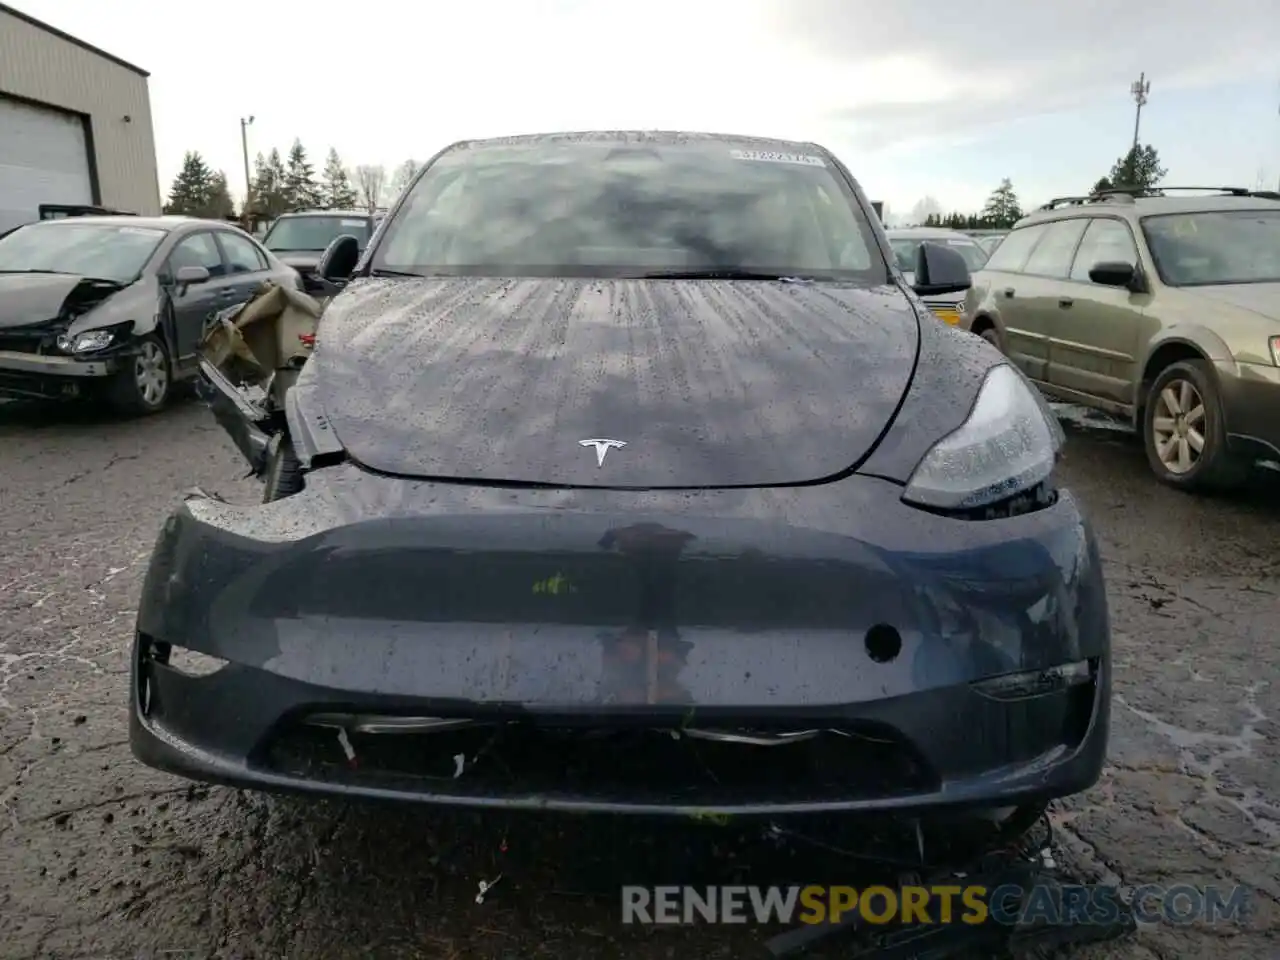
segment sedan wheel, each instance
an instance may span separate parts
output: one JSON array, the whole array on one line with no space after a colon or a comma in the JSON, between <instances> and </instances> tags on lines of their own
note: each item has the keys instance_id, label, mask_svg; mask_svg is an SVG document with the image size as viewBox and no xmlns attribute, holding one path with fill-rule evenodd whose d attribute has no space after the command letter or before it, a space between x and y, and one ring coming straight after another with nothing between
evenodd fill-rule
<instances>
[{"instance_id":1,"label":"sedan wheel","mask_svg":"<svg viewBox=\"0 0 1280 960\"><path fill-rule=\"evenodd\" d=\"M153 336L148 336L139 343L137 353L115 377L110 386L109 395L113 406L122 413L134 415L154 413L164 408L168 401L172 385L172 379L168 356L161 342Z\"/></svg>"},{"instance_id":2,"label":"sedan wheel","mask_svg":"<svg viewBox=\"0 0 1280 960\"><path fill-rule=\"evenodd\" d=\"M1247 466L1228 450L1227 430L1212 373L1204 361L1183 361L1172 365L1160 373L1151 388L1146 401L1144 438L1149 462L1157 476L1165 482L1184 489L1227 488L1238 485L1247 473Z\"/></svg>"},{"instance_id":3,"label":"sedan wheel","mask_svg":"<svg viewBox=\"0 0 1280 960\"><path fill-rule=\"evenodd\" d=\"M134 375L139 398L146 407L156 408L161 407L167 397L169 386L169 375L167 359L158 344L147 340L142 345L134 362Z\"/></svg>"}]
</instances>

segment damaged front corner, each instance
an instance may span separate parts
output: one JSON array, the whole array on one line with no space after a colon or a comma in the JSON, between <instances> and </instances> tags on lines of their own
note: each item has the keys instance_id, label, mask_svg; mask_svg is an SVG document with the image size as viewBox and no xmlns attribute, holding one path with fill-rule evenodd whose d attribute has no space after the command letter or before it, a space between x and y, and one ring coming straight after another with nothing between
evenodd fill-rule
<instances>
[{"instance_id":1,"label":"damaged front corner","mask_svg":"<svg viewBox=\"0 0 1280 960\"><path fill-rule=\"evenodd\" d=\"M200 390L218 421L247 461L252 475L262 476L265 471L272 438L288 429L284 408L285 397L314 348L316 330L323 311L321 304L306 294L292 288L266 283L250 301L215 315L204 336L198 354L203 383Z\"/></svg>"}]
</instances>

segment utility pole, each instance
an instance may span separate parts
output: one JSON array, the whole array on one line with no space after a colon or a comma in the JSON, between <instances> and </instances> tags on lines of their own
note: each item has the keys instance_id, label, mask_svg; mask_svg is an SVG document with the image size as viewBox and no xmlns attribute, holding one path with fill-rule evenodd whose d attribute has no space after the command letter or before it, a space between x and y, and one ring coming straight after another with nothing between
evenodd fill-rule
<instances>
[{"instance_id":1,"label":"utility pole","mask_svg":"<svg viewBox=\"0 0 1280 960\"><path fill-rule=\"evenodd\" d=\"M1145 79L1145 72L1143 72L1138 80L1131 85L1131 93L1136 105L1135 121L1133 139L1133 150L1135 157L1139 144L1139 135L1141 114L1143 106L1148 102L1148 95L1150 91L1150 82Z\"/></svg>"},{"instance_id":2,"label":"utility pole","mask_svg":"<svg viewBox=\"0 0 1280 960\"><path fill-rule=\"evenodd\" d=\"M242 220L246 231L252 231L251 215L252 199L252 185L250 173L249 156L247 144L247 127L254 122L254 115L240 119L242 139L242 148L246 191L242 214Z\"/></svg>"}]
</instances>

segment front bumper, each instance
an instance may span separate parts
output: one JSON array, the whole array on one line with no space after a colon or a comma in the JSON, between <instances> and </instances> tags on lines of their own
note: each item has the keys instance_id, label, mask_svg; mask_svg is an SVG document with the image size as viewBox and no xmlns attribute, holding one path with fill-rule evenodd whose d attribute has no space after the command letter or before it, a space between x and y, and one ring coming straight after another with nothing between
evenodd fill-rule
<instances>
[{"instance_id":1,"label":"front bumper","mask_svg":"<svg viewBox=\"0 0 1280 960\"><path fill-rule=\"evenodd\" d=\"M12 351L0 351L0 396L13 398L66 399L78 397L89 391L95 383L113 375L119 370L119 358L115 356L83 360L73 357L49 356Z\"/></svg>"},{"instance_id":2,"label":"front bumper","mask_svg":"<svg viewBox=\"0 0 1280 960\"><path fill-rule=\"evenodd\" d=\"M1280 461L1280 368L1270 365L1246 363L1218 362L1217 367L1229 444L1233 450L1256 459Z\"/></svg>"},{"instance_id":3,"label":"front bumper","mask_svg":"<svg viewBox=\"0 0 1280 960\"><path fill-rule=\"evenodd\" d=\"M241 509L206 499L191 499L170 518L156 548L143 590L133 657L130 736L134 755L147 764L196 779L264 789L479 806L650 813L895 812L1012 805L1076 793L1096 783L1106 753L1110 694L1109 628L1096 546L1071 497L1035 515L984 523L937 518L903 507L893 484L858 478L825 488L630 496L604 491L490 491L379 479L342 465L314 472L304 494L269 505ZM982 687L982 681L1084 662L1087 677L1012 699ZM470 720L474 725L434 732L361 734L359 715ZM708 742L707 730L836 730L802 743L764 746ZM226 662L198 677L180 666L182 647ZM340 743L331 714L349 728Z\"/></svg>"}]
</instances>

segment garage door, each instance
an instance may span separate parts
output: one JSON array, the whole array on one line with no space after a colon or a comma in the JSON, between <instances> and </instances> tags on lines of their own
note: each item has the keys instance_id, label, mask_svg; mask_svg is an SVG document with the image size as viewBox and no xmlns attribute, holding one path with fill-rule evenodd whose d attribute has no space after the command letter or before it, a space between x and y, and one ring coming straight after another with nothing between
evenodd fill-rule
<instances>
[{"instance_id":1,"label":"garage door","mask_svg":"<svg viewBox=\"0 0 1280 960\"><path fill-rule=\"evenodd\" d=\"M83 124L80 117L11 100L0 95L0 232L18 224L38 219L38 207L45 203L88 205L93 203L91 179Z\"/></svg>"}]
</instances>

